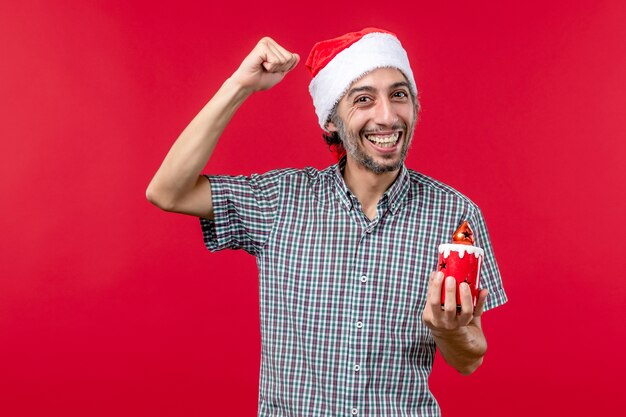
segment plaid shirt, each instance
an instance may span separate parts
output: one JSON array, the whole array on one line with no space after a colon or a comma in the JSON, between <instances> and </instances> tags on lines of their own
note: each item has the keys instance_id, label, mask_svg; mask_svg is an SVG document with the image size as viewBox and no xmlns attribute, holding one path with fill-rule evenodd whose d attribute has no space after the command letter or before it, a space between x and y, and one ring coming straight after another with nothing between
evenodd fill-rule
<instances>
[{"instance_id":1,"label":"plaid shirt","mask_svg":"<svg viewBox=\"0 0 626 417\"><path fill-rule=\"evenodd\" d=\"M379 201L376 218L370 221L363 213L359 202L347 187L342 177L345 160L322 171L313 168L277 170L249 177L210 176L215 220L201 219L205 244L212 251L224 249L243 249L256 256L259 273L262 348L259 393L259 416L287 417L332 416L440 416L439 406L427 386L436 347L429 330L422 321L429 273L437 268L438 244L449 242L454 231L463 220L468 220L475 234L476 244L485 250L480 283L490 291L485 310L507 302L484 221L478 207L457 191L428 177L403 167L396 180Z\"/></svg>"}]
</instances>

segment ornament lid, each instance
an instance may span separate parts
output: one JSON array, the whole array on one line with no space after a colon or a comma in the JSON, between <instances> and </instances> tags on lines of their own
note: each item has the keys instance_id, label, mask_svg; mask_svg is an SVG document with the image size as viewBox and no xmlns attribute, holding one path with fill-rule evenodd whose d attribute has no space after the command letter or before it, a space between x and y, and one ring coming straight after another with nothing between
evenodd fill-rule
<instances>
[{"instance_id":1,"label":"ornament lid","mask_svg":"<svg viewBox=\"0 0 626 417\"><path fill-rule=\"evenodd\" d=\"M464 221L454 233L452 239L454 244L474 245L474 236L472 231L467 221Z\"/></svg>"}]
</instances>

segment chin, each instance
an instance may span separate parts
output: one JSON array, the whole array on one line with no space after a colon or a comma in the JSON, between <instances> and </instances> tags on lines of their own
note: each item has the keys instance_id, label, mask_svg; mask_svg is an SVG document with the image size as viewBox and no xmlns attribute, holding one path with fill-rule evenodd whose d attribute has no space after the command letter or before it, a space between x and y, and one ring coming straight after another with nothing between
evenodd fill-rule
<instances>
[{"instance_id":1,"label":"chin","mask_svg":"<svg viewBox=\"0 0 626 417\"><path fill-rule=\"evenodd\" d=\"M357 161L364 167L370 171L376 174L384 174L389 172L393 172L398 170L402 167L404 160L403 158L398 159L391 161L388 160L383 163L380 161L375 161L373 158L369 157Z\"/></svg>"},{"instance_id":2,"label":"chin","mask_svg":"<svg viewBox=\"0 0 626 417\"><path fill-rule=\"evenodd\" d=\"M352 155L355 160L368 170L376 174L384 174L397 171L403 167L408 151L408 146L402 150L400 154L390 155L387 158L378 156L377 157L367 154L360 149L360 155Z\"/></svg>"}]
</instances>

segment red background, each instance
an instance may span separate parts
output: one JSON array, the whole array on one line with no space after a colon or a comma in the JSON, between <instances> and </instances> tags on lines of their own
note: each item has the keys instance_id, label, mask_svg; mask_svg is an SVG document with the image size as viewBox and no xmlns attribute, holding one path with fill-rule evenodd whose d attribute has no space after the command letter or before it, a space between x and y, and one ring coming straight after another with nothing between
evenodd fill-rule
<instances>
[{"instance_id":1,"label":"red background","mask_svg":"<svg viewBox=\"0 0 626 417\"><path fill-rule=\"evenodd\" d=\"M624 249L626 154L626 7L622 1L555 1L395 2L365 1L346 3L325 0L294 6L291 2L131 1L2 1L0 5L0 231L0 416L160 416L255 415L260 348L255 260L243 252L210 253L204 249L197 219L161 212L145 200L145 188L175 138L262 36L269 35L304 58L314 42L374 24L396 32L409 52L424 108L407 165L456 187L480 205L486 217L510 302L483 317L490 350L481 369L463 378L437 358L430 382L445 416L621 415L625 363L622 352L626 337L620 313L626 295ZM226 131L207 170L212 173L247 174L281 167L326 166L334 161L323 144L307 89L309 77L301 63L280 85L247 101Z\"/></svg>"}]
</instances>

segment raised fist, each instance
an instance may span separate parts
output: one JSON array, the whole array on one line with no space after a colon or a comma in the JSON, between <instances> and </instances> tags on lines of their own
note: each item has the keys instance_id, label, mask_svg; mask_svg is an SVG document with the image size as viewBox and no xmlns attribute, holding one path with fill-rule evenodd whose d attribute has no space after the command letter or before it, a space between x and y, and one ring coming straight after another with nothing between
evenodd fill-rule
<instances>
[{"instance_id":1,"label":"raised fist","mask_svg":"<svg viewBox=\"0 0 626 417\"><path fill-rule=\"evenodd\" d=\"M230 78L239 84L244 88L254 92L269 89L282 80L287 72L288 72L296 66L300 59L299 55L289 52L269 37L263 37L257 44L250 54L245 58L240 66Z\"/></svg>"}]
</instances>

